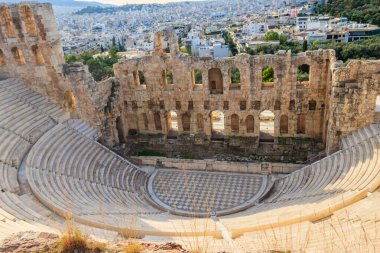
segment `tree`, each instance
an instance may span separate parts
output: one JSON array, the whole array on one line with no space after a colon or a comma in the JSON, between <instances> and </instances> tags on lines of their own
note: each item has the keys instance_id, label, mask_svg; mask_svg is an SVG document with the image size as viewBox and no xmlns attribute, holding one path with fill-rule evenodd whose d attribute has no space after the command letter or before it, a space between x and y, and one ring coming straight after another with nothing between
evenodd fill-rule
<instances>
[{"instance_id":1,"label":"tree","mask_svg":"<svg viewBox=\"0 0 380 253\"><path fill-rule=\"evenodd\" d=\"M285 44L287 42L288 38L289 37L285 34L281 33L279 37L280 44Z\"/></svg>"},{"instance_id":2,"label":"tree","mask_svg":"<svg viewBox=\"0 0 380 253\"><path fill-rule=\"evenodd\" d=\"M112 46L116 46L116 40L114 36L113 35L112 42Z\"/></svg>"},{"instance_id":3,"label":"tree","mask_svg":"<svg viewBox=\"0 0 380 253\"><path fill-rule=\"evenodd\" d=\"M266 69L265 67L262 73L262 81L265 82L273 82L274 80L274 71L272 67L271 66L267 66Z\"/></svg>"},{"instance_id":4,"label":"tree","mask_svg":"<svg viewBox=\"0 0 380 253\"><path fill-rule=\"evenodd\" d=\"M267 41L278 41L279 39L279 34L277 32L273 31L268 31L264 36L264 40Z\"/></svg>"},{"instance_id":5,"label":"tree","mask_svg":"<svg viewBox=\"0 0 380 253\"><path fill-rule=\"evenodd\" d=\"M77 57L73 54L68 54L70 55L65 55L65 60L67 63L71 63L78 62L78 61Z\"/></svg>"},{"instance_id":6,"label":"tree","mask_svg":"<svg viewBox=\"0 0 380 253\"><path fill-rule=\"evenodd\" d=\"M304 40L303 43L302 48L304 53L305 52L308 50L308 44L307 40Z\"/></svg>"},{"instance_id":7,"label":"tree","mask_svg":"<svg viewBox=\"0 0 380 253\"><path fill-rule=\"evenodd\" d=\"M100 50L102 53L105 51L103 47L103 45L101 45Z\"/></svg>"}]
</instances>

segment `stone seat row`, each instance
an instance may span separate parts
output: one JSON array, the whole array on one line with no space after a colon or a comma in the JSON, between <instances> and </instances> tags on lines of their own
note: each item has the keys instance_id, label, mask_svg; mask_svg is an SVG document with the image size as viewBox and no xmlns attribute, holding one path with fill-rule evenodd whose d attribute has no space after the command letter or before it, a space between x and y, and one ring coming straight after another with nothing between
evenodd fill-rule
<instances>
[{"instance_id":1,"label":"stone seat row","mask_svg":"<svg viewBox=\"0 0 380 253\"><path fill-rule=\"evenodd\" d=\"M67 126L77 131L83 135L93 140L97 140L99 137L98 131L92 127L82 120L78 119L70 119L65 122L65 123Z\"/></svg>"},{"instance_id":2,"label":"stone seat row","mask_svg":"<svg viewBox=\"0 0 380 253\"><path fill-rule=\"evenodd\" d=\"M344 252L348 249L358 252L379 252L380 248L378 241L378 232L379 230L378 219L380 212L378 205L380 201L380 193L378 189L367 197L334 213L329 217L317 222L305 222L294 224L280 228L276 228L246 233L240 237L234 240L244 249L244 252L259 252L271 249L271 250L284 251L290 248L297 252Z\"/></svg>"},{"instance_id":3,"label":"stone seat row","mask_svg":"<svg viewBox=\"0 0 380 253\"><path fill-rule=\"evenodd\" d=\"M82 179L130 191L135 192L134 180L138 177L147 177L147 174L138 170L129 163L110 152L102 146L96 144L91 140L82 136L73 130L63 125L58 125L42 137L33 147L30 152L26 161L27 166L56 172Z\"/></svg>"},{"instance_id":4,"label":"stone seat row","mask_svg":"<svg viewBox=\"0 0 380 253\"><path fill-rule=\"evenodd\" d=\"M42 135L46 131L54 125L54 120L47 115L42 113L37 108L32 106L24 100L15 97L13 93L8 90L4 89L0 87L0 111L2 112L0 115L0 128L6 129L15 133L21 136L25 139L32 142Z\"/></svg>"},{"instance_id":5,"label":"stone seat row","mask_svg":"<svg viewBox=\"0 0 380 253\"><path fill-rule=\"evenodd\" d=\"M19 136L7 130L0 128L0 162L16 167L20 165L23 158L31 147L31 144L27 141L23 139Z\"/></svg>"},{"instance_id":6,"label":"stone seat row","mask_svg":"<svg viewBox=\"0 0 380 253\"><path fill-rule=\"evenodd\" d=\"M0 162L0 191L3 192L18 192L19 190L19 184L17 178L17 170L16 168L2 162Z\"/></svg>"},{"instance_id":7,"label":"stone seat row","mask_svg":"<svg viewBox=\"0 0 380 253\"><path fill-rule=\"evenodd\" d=\"M270 199L274 202L292 200L290 199L305 197L327 193L337 193L352 190L360 190L364 189L379 176L379 170L376 166L377 152L374 152L380 147L379 136L376 136L361 142L361 144L338 152L294 173L292 177L287 177L283 180L277 181L282 185L276 195Z\"/></svg>"},{"instance_id":8,"label":"stone seat row","mask_svg":"<svg viewBox=\"0 0 380 253\"><path fill-rule=\"evenodd\" d=\"M367 126L365 126L365 127L353 132L353 133L342 139L341 144L342 142L342 149L345 149L354 146L362 141L366 140L366 139L379 134L380 130L379 125L375 124L371 124Z\"/></svg>"},{"instance_id":9,"label":"stone seat row","mask_svg":"<svg viewBox=\"0 0 380 253\"><path fill-rule=\"evenodd\" d=\"M222 217L221 220L234 236L238 236L246 232L264 229L285 226L295 223L299 223L307 221L314 221L329 216L335 211L366 197L368 193L377 189L380 184L380 165L378 161L380 146L380 135L373 135L371 137L350 148L340 151L317 162L293 173L277 181L271 191L271 195L265 200L256 206L249 209L238 214Z\"/></svg>"},{"instance_id":10,"label":"stone seat row","mask_svg":"<svg viewBox=\"0 0 380 253\"><path fill-rule=\"evenodd\" d=\"M8 91L12 96L12 97L22 101L40 112L45 115L48 116L57 122L62 122L68 120L70 117L69 113L66 112L57 105L51 102L44 96L38 93L33 91L17 80L12 78L0 81L0 89Z\"/></svg>"},{"instance_id":11,"label":"stone seat row","mask_svg":"<svg viewBox=\"0 0 380 253\"><path fill-rule=\"evenodd\" d=\"M181 219L175 216L166 213L152 207L137 195L123 190L67 176L62 175L44 170L34 169L28 169L27 173L32 190L39 200L52 210L64 217L69 216L74 218L74 220L84 224L115 231L124 232L135 233L139 235L167 235L204 234L216 236L218 233L214 227L203 223L210 221L201 220L197 221L200 225L194 227L194 220L185 218Z\"/></svg>"}]
</instances>

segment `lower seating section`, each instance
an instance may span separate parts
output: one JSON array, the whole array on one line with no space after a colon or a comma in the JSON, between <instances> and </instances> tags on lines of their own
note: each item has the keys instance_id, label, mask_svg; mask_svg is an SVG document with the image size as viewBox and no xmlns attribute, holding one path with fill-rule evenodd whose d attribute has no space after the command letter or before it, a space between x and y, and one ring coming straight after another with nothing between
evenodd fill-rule
<instances>
[{"instance_id":1,"label":"lower seating section","mask_svg":"<svg viewBox=\"0 0 380 253\"><path fill-rule=\"evenodd\" d=\"M238 236L246 232L289 225L290 224L308 221L315 221L327 217L336 211L360 200L366 197L368 192L372 192L378 188L380 184L380 165L378 161L380 146L380 138L378 125L372 125L373 134L357 142L352 146L337 152L321 160L292 173L286 177L276 181L268 197L256 206L238 214L222 217L221 220L224 224L232 233L234 237Z\"/></svg>"},{"instance_id":2,"label":"lower seating section","mask_svg":"<svg viewBox=\"0 0 380 253\"><path fill-rule=\"evenodd\" d=\"M146 188L148 174L104 147L63 124L58 124L42 137L34 145L27 156L26 163L27 177L33 192L41 202L62 216L71 216L77 221L84 224L125 233L135 233L139 235L197 235L204 234L213 236L217 233L214 226L208 224L214 222L209 219L197 219L198 226L194 226L194 219L178 217L161 211L150 205L146 195Z\"/></svg>"},{"instance_id":3,"label":"lower seating section","mask_svg":"<svg viewBox=\"0 0 380 253\"><path fill-rule=\"evenodd\" d=\"M314 222L304 222L277 228L264 229L259 231L246 233L234 241L246 252L267 252L271 251L286 252L289 250L296 252L371 252L375 253L380 251L379 235L380 226L379 222L380 212L378 205L380 202L380 191L377 190L366 198L335 212L327 218Z\"/></svg>"}]
</instances>

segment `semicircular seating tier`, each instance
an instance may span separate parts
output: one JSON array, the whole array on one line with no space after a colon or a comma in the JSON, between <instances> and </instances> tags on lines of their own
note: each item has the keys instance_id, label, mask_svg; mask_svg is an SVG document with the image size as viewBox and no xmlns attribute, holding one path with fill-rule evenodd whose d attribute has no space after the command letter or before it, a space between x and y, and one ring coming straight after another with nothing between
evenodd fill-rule
<instances>
[{"instance_id":1,"label":"semicircular seating tier","mask_svg":"<svg viewBox=\"0 0 380 253\"><path fill-rule=\"evenodd\" d=\"M380 186L380 165L379 161L380 139L380 130L378 125L369 125L346 138L343 142L343 149L323 159L294 172L283 178L275 181L273 186L264 199L254 207L240 213L220 218L223 223L235 238L243 233L290 225L306 221L313 222L328 217L336 211L346 207L364 198L371 192L375 191Z\"/></svg>"}]
</instances>

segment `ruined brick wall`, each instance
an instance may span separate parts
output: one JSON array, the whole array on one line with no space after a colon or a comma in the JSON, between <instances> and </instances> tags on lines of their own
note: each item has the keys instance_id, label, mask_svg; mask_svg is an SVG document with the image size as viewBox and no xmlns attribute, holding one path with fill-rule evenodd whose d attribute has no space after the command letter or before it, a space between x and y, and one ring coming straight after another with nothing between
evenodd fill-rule
<instances>
[{"instance_id":1,"label":"ruined brick wall","mask_svg":"<svg viewBox=\"0 0 380 253\"><path fill-rule=\"evenodd\" d=\"M252 139L257 142L260 132L260 113L265 110L269 110L275 114L274 127L275 142L282 137L293 137L323 139L324 135L324 128L326 100L328 90L331 84L331 67L335 60L335 52L330 50L324 50L302 53L296 55L289 53L282 53L275 55L252 56L241 54L234 57L218 59L193 57L188 56L178 53L176 39L170 40L170 53L166 53L159 45L160 36L156 36L156 43L155 52L151 55L136 59L122 60L114 66L116 77L119 81L121 94L119 103L123 105L120 114L122 118L122 130L124 134L169 134L168 124L170 111L176 112L178 124L178 135L185 134L192 136L204 134L208 139L212 138L211 113L217 110L224 112L224 137L234 138L239 137L258 137ZM304 63L310 66L310 82L297 82L297 68ZM262 83L262 69L267 66L273 67L274 73L274 82L268 83ZM240 72L240 83L231 83L231 68L238 68ZM195 84L193 70L200 70L202 74L202 84ZM170 70L173 77L173 84L169 84L164 76L164 70ZM222 77L222 87L217 87L219 81L211 83L219 71ZM300 120L305 122L304 132L300 133L298 125ZM141 84L138 77L142 72L145 84ZM282 125L287 124L280 132L281 118Z\"/></svg>"},{"instance_id":2,"label":"ruined brick wall","mask_svg":"<svg viewBox=\"0 0 380 253\"><path fill-rule=\"evenodd\" d=\"M345 137L354 131L367 125L375 122L375 116L376 98L380 93L380 60L374 61L355 60L350 62L346 67L339 65L336 66L332 77L332 89L330 98L328 103L330 107L328 111L327 136L326 140L328 152L332 152L339 147L341 138Z\"/></svg>"},{"instance_id":3,"label":"ruined brick wall","mask_svg":"<svg viewBox=\"0 0 380 253\"><path fill-rule=\"evenodd\" d=\"M13 77L22 81L28 85L34 90L42 94L47 96L62 106L71 113L72 117L82 118L94 126L100 126L103 115L103 109L104 105L107 101L110 88L110 80L97 85L88 71L87 67L82 64L65 64L64 56L56 21L51 4L28 3L12 4L0 3L0 77Z\"/></svg>"}]
</instances>

